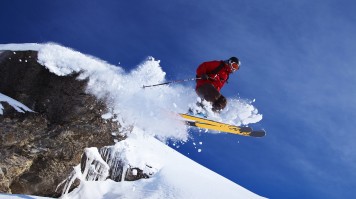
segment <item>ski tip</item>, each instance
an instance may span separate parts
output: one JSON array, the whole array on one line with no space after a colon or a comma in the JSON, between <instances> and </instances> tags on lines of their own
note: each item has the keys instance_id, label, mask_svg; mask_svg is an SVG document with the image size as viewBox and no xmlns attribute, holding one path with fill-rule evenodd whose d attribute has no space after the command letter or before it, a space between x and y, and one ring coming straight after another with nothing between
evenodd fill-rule
<instances>
[{"instance_id":1,"label":"ski tip","mask_svg":"<svg viewBox=\"0 0 356 199\"><path fill-rule=\"evenodd\" d=\"M266 131L264 130L255 130L251 132L250 135L250 136L255 137L262 137L266 136Z\"/></svg>"}]
</instances>

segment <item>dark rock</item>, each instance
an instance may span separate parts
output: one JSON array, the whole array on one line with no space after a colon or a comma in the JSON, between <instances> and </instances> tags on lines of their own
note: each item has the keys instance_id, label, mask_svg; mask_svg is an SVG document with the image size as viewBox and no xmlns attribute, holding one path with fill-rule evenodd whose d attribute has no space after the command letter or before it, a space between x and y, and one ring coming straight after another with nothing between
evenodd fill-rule
<instances>
[{"instance_id":1,"label":"dark rock","mask_svg":"<svg viewBox=\"0 0 356 199\"><path fill-rule=\"evenodd\" d=\"M113 144L113 137L110 133L118 130L118 122L105 121L100 117L107 109L104 103L98 100L93 96L86 93L85 89L87 81L80 81L76 79L78 74L67 76L57 76L37 62L37 51L23 51L19 52L5 51L0 54L0 93L15 99L30 108L33 112L20 113L5 103L1 103L4 107L4 114L0 116L0 192L28 194L43 196L59 196L60 192L55 192L56 188L71 172L74 166L79 165L84 148L89 147L101 147ZM121 140L124 138L119 136L115 139Z\"/></svg>"}]
</instances>

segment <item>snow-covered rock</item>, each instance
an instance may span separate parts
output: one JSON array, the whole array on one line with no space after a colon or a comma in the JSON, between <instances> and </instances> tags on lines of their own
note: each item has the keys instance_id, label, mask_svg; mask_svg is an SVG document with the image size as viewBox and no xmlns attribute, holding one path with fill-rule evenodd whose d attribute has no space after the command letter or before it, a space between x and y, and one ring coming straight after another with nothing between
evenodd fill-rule
<instances>
[{"instance_id":1,"label":"snow-covered rock","mask_svg":"<svg viewBox=\"0 0 356 199\"><path fill-rule=\"evenodd\" d=\"M81 165L76 166L65 187L69 187L77 179L81 180L79 187L69 193L66 188L64 198L218 198L262 198L255 194L190 160L162 143L168 138L180 141L186 141L189 137L189 132L183 122L180 121L176 113L187 111L189 106L195 104L196 96L194 89L179 85L163 86L143 89L142 86L165 82L165 73L160 66L160 61L149 57L134 69L130 71L126 71L119 66L115 66L98 59L52 43L46 44L12 44L0 45L0 63L9 67L13 64L23 66L23 70L14 71L14 78L0 79L0 93L7 97L11 96L12 100L5 100L21 110L33 110L32 114L41 114L45 109L60 118L58 125L69 124L77 126L77 130L69 131L64 128L59 132L52 130L53 138L65 140L72 135L78 136L78 132L89 135L95 134L95 128L84 128L95 121L106 127L103 137L111 136L112 142L116 139L117 144L96 149L93 143L87 143L85 162ZM224 121L236 125L255 123L261 120L262 116L254 106L249 101L241 99L228 99L229 103L225 110L219 115L212 115L214 119ZM72 107L54 98L47 100L46 95L34 98L30 93L22 93L21 87L28 88L27 84L18 86L20 74L29 74L27 81L40 82L37 86L49 85L43 92L60 93L59 99L65 96L84 106L86 111L80 112L76 106ZM42 140L42 134L33 140L47 144L42 148L34 148L26 141L29 151L51 153L51 142L47 139ZM149 178L135 181L122 181L129 170L133 176L142 173L147 174ZM57 152L53 157L53 162L76 155ZM73 144L64 146L77 152L82 151L77 140L70 140ZM36 74L44 69L55 81L47 81ZM80 89L73 88L65 83L66 78L80 82ZM95 100L76 100L76 96L94 96ZM49 168L47 164L50 160L34 159L43 165L45 171ZM121 141L113 137L120 134L126 136L126 140ZM121 173L121 179L116 182L106 178L112 176L119 177ZM48 121L58 121L50 117L41 124L48 127ZM43 69L28 70L28 67L34 65ZM9 91L15 84L19 87L16 91ZM80 113L73 117L68 117L68 113ZM31 180L27 180L27 187L31 187ZM38 92L38 88L34 85L31 89ZM80 121L81 127L72 121ZM121 172L115 172L119 164ZM34 157L38 158L43 157L35 153ZM7 111L0 117L7 117ZM103 109L96 110L101 104ZM37 183L39 189L42 183ZM103 143L98 137L98 142ZM91 106L98 103L99 106ZM26 106L16 103L20 102ZM57 109L48 108L52 106ZM113 123L117 125L115 129ZM94 116L91 111L95 112Z\"/></svg>"}]
</instances>

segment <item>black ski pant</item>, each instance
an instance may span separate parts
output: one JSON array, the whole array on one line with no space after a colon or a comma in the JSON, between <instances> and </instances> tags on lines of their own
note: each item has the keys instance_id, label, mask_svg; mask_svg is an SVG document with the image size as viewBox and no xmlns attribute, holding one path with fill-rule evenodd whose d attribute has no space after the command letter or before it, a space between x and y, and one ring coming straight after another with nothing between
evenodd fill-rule
<instances>
[{"instance_id":1,"label":"black ski pant","mask_svg":"<svg viewBox=\"0 0 356 199\"><path fill-rule=\"evenodd\" d=\"M227 101L225 97L211 84L204 84L196 88L196 92L199 97L207 101L212 103L212 110L215 112L217 112L225 108L227 104Z\"/></svg>"}]
</instances>

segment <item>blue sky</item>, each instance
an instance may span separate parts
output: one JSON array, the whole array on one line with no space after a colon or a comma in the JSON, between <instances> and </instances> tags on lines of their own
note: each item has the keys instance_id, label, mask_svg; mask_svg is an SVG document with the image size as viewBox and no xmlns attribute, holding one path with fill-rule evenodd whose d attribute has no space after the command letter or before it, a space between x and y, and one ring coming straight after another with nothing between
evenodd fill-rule
<instances>
[{"instance_id":1,"label":"blue sky","mask_svg":"<svg viewBox=\"0 0 356 199\"><path fill-rule=\"evenodd\" d=\"M194 77L197 65L204 61L238 56L242 62L241 70L229 78L230 82L221 92L228 97L239 97L252 100L256 99L255 105L263 115L264 119L253 127L267 129L268 136L259 140L232 135L198 134L191 141L179 147L178 151L246 188L260 195L271 198L356 198L356 155L354 122L356 117L356 68L356 28L355 1L347 0L286 0L266 1L262 0L190 1L145 0L118 1L112 0L90 1L52 1L42 0L26 1L13 0L1 2L0 22L1 26L0 44L8 43L55 42L130 70L148 56L152 56L160 60L168 80ZM200 154L192 143L202 142Z\"/></svg>"}]
</instances>

